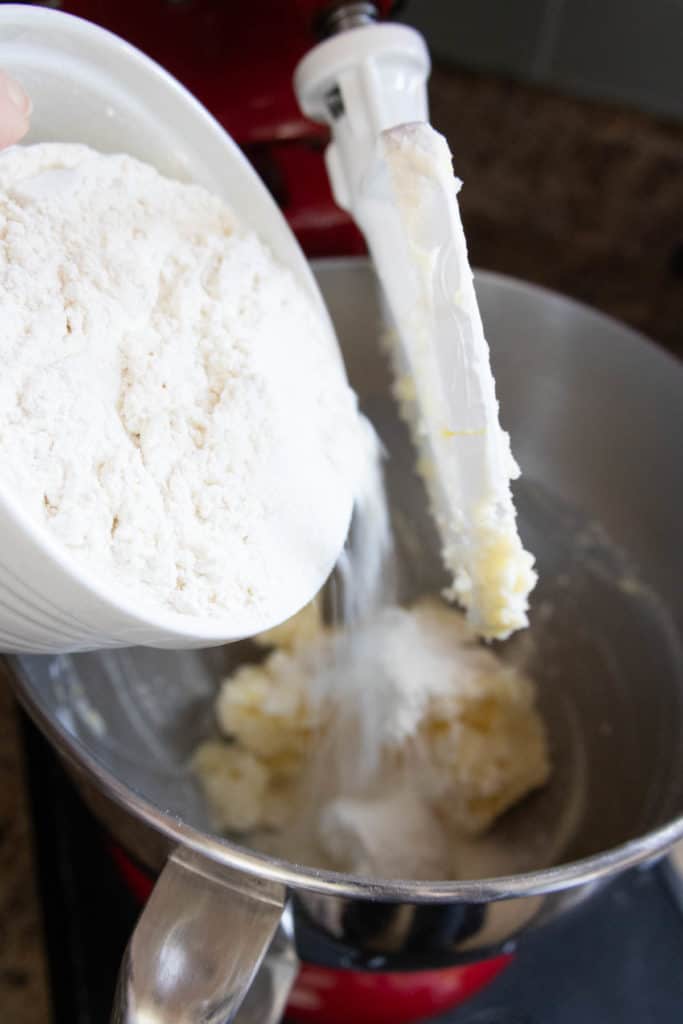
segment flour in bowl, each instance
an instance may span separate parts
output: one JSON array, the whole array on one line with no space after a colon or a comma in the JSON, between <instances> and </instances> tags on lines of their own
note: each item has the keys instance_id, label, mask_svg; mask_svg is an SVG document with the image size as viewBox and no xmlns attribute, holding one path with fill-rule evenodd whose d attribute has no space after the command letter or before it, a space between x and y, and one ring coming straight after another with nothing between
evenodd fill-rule
<instances>
[{"instance_id":1,"label":"flour in bowl","mask_svg":"<svg viewBox=\"0 0 683 1024\"><path fill-rule=\"evenodd\" d=\"M300 607L317 588L350 515L355 475L367 452L367 434L346 381L332 332L318 304L221 200L199 187L165 179L152 168L125 155L102 155L78 145L45 144L12 149L0 155L0 488L92 575L142 604L192 615L222 616L258 606L263 621L286 593L298 594Z\"/></svg>"}]
</instances>

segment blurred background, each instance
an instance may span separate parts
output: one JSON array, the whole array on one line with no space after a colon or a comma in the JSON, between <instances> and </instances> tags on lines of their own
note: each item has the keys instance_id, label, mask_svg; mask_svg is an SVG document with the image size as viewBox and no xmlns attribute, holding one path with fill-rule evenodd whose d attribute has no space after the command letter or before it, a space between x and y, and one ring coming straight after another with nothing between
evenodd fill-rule
<instances>
[{"instance_id":1,"label":"blurred background","mask_svg":"<svg viewBox=\"0 0 683 1024\"><path fill-rule=\"evenodd\" d=\"M683 3L676 0L478 0L406 0L396 8L398 18L420 30L426 36L434 57L466 69L513 76L521 81L555 87L569 93L595 99L614 100L656 114L683 119L683 61L680 56L683 39Z\"/></svg>"},{"instance_id":2,"label":"blurred background","mask_svg":"<svg viewBox=\"0 0 683 1024\"><path fill-rule=\"evenodd\" d=\"M477 265L527 278L582 299L631 324L683 355L683 1L671 0L405 0L395 16L425 33L436 63L431 86L432 120L449 138L458 174L465 180L461 201L472 258Z\"/></svg>"}]
</instances>

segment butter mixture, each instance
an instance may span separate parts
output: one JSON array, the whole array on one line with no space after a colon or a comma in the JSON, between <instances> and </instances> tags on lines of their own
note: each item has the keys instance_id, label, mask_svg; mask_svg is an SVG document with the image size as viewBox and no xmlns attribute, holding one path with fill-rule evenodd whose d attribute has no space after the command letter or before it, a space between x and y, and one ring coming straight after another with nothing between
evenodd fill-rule
<instances>
[{"instance_id":1,"label":"butter mixture","mask_svg":"<svg viewBox=\"0 0 683 1024\"><path fill-rule=\"evenodd\" d=\"M388 605L352 631L325 628L317 604L259 641L269 650L262 663L241 666L224 682L215 707L221 736L203 743L193 760L219 831L246 834L249 844L289 859L370 876L443 879L459 875L459 848L484 832L501 813L548 779L549 761L545 732L535 705L533 684L520 670L504 664L476 640L461 614L431 598L406 609Z\"/></svg>"}]
</instances>

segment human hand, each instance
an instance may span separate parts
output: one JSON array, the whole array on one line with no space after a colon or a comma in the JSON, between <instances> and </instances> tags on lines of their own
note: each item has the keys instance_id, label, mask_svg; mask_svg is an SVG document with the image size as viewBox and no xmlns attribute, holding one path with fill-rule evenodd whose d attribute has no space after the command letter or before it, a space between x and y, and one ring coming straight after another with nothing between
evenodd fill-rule
<instances>
[{"instance_id":1,"label":"human hand","mask_svg":"<svg viewBox=\"0 0 683 1024\"><path fill-rule=\"evenodd\" d=\"M32 105L30 100L19 84L2 71L0 71L0 149L18 142L28 130Z\"/></svg>"}]
</instances>

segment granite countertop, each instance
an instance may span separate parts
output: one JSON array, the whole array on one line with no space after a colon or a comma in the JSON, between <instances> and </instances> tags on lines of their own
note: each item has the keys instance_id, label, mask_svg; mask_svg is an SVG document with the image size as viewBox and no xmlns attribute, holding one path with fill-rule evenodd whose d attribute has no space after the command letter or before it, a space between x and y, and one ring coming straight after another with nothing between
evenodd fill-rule
<instances>
[{"instance_id":1,"label":"granite countertop","mask_svg":"<svg viewBox=\"0 0 683 1024\"><path fill-rule=\"evenodd\" d=\"M469 75L436 69L431 80L431 111L433 123L449 138L456 170L465 183L460 199L471 259L475 265L521 277L582 300L631 325L683 356L683 124L668 122L614 106L577 100L488 76Z\"/></svg>"},{"instance_id":2,"label":"granite countertop","mask_svg":"<svg viewBox=\"0 0 683 1024\"><path fill-rule=\"evenodd\" d=\"M457 172L466 183L460 199L472 260L476 265L530 280L583 300L635 327L683 356L683 126L608 105L579 101L496 78L436 68L430 85L433 123L449 137ZM31 839L15 710L4 678L0 678L0 767L4 781L0 793L0 1002L3 1019L16 1024L45 1024L50 1019L39 909L32 866Z\"/></svg>"}]
</instances>

